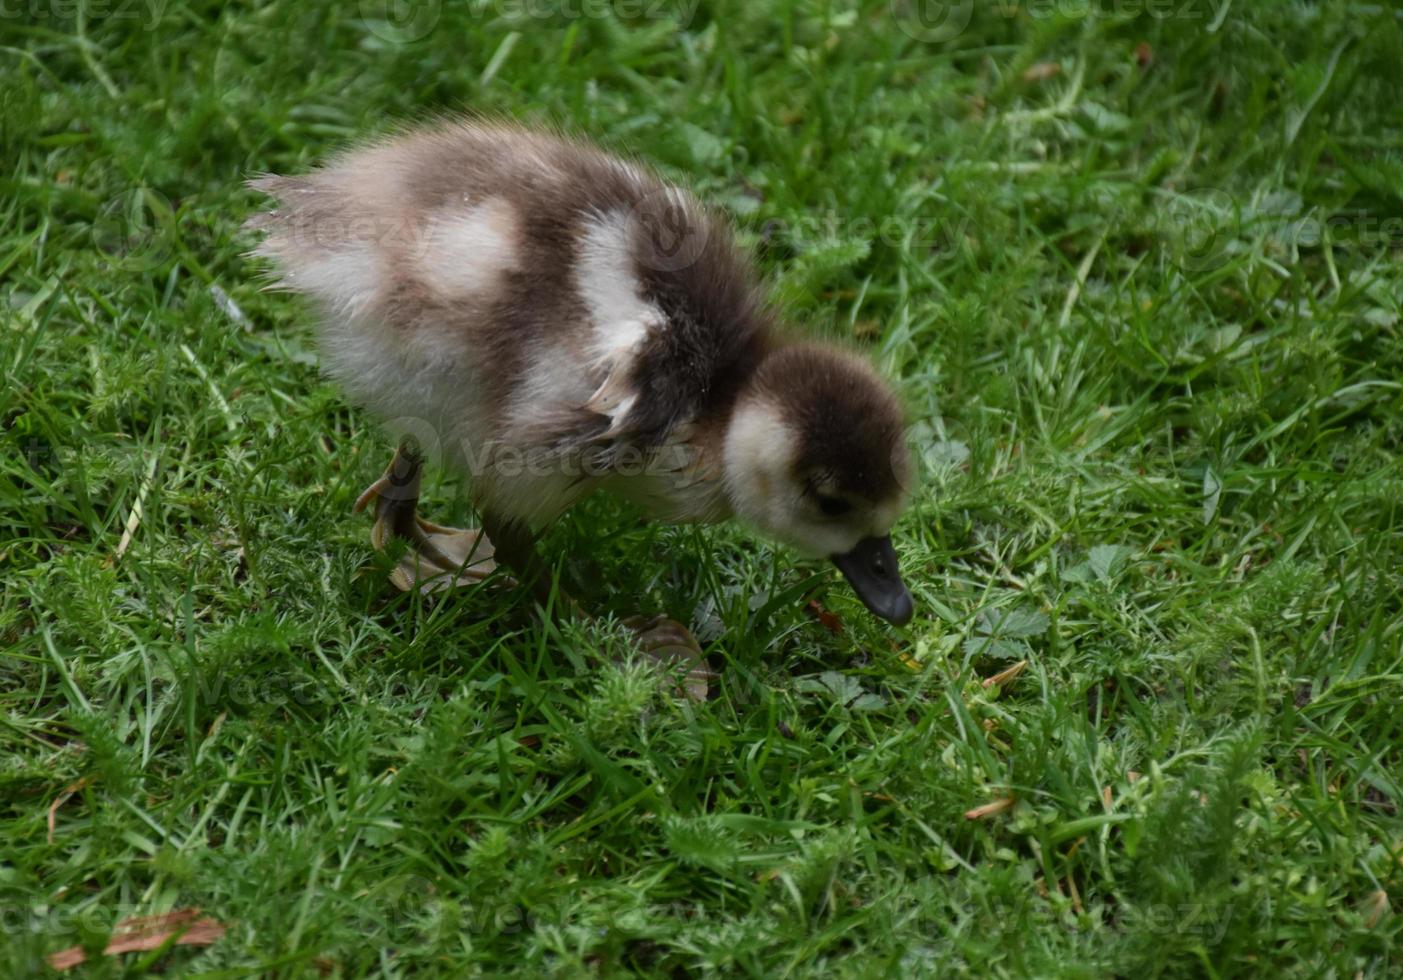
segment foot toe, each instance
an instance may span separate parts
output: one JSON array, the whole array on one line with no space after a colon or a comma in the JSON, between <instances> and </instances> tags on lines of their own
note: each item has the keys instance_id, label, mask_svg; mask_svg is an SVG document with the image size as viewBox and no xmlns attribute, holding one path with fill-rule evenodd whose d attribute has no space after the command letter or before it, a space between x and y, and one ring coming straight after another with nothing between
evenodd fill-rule
<instances>
[{"instance_id":1,"label":"foot toe","mask_svg":"<svg viewBox=\"0 0 1403 980\"><path fill-rule=\"evenodd\" d=\"M417 588L426 594L481 583L497 568L492 543L480 529L456 529L422 522L421 536L413 541L390 575L391 580L402 592Z\"/></svg>"}]
</instances>

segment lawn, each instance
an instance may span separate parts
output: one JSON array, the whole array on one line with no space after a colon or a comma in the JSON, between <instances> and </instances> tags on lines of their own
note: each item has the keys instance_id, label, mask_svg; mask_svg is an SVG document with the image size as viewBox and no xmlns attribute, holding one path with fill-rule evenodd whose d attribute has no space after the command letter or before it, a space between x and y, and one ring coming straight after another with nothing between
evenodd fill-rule
<instances>
[{"instance_id":1,"label":"lawn","mask_svg":"<svg viewBox=\"0 0 1403 980\"><path fill-rule=\"evenodd\" d=\"M88 976L700 975L793 976L1387 976L1403 971L1403 573L1403 19L1389 2L786 0L361 0L357 3L18 0L0 13L0 976L42 976L50 954L82 946ZM242 223L260 202L242 181L258 171L300 172L352 139L465 108L565 127L646 159L731 214L786 312L819 334L853 338L900 384L920 481L894 536L918 609L904 630L870 618L840 578L733 529L651 526L620 504L594 497L548 531L545 551L604 617L586 624L542 625L527 598L496 581L431 600L397 592L351 503L386 463L389 439L318 373L308 306L262 284ZM684 702L636 662L612 616L664 611L693 626L719 676L710 701ZM226 930L214 943L103 955L120 920L194 908ZM424 508L445 523L474 521L458 480L436 472Z\"/></svg>"}]
</instances>

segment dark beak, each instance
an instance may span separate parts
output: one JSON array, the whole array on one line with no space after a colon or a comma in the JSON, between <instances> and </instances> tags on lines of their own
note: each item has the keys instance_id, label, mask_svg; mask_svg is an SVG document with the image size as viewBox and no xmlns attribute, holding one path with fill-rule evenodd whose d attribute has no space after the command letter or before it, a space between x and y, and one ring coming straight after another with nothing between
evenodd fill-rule
<instances>
[{"instance_id":1,"label":"dark beak","mask_svg":"<svg viewBox=\"0 0 1403 980\"><path fill-rule=\"evenodd\" d=\"M899 574L897 559L890 536L864 538L847 554L833 556L832 560L847 579L858 596L873 614L898 626L903 626L911 620L913 613L913 601Z\"/></svg>"}]
</instances>

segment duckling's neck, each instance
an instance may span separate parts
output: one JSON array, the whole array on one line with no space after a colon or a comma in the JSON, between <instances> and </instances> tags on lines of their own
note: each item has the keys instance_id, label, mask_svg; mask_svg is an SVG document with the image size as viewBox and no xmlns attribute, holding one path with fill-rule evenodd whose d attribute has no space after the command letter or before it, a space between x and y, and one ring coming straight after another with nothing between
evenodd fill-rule
<instances>
[{"instance_id":1,"label":"duckling's neck","mask_svg":"<svg viewBox=\"0 0 1403 980\"><path fill-rule=\"evenodd\" d=\"M646 478L615 481L614 492L643 506L656 517L671 521L712 523L729 519L737 513L728 466L728 448L739 430L746 445L761 447L763 434L753 432L747 440L743 434L748 432L746 407L759 394L755 381L758 370L774 349L769 337L758 332L751 344L728 364L718 363L710 376L699 379L702 396L700 410L688 423L671 423Z\"/></svg>"},{"instance_id":2,"label":"duckling's neck","mask_svg":"<svg viewBox=\"0 0 1403 980\"><path fill-rule=\"evenodd\" d=\"M795 449L793 431L766 382L766 363L791 345L777 341L768 346L763 356L755 360L743 382L738 385L728 409L724 425L717 434L713 449L722 477L726 499L732 512L753 523L762 523L769 502L780 490L781 475L790 465Z\"/></svg>"}]
</instances>

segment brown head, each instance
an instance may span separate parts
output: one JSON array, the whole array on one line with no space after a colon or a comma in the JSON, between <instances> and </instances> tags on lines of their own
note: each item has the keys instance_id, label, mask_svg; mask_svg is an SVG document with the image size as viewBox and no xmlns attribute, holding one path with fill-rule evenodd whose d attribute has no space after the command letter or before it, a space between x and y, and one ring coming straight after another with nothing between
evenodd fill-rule
<instances>
[{"instance_id":1,"label":"brown head","mask_svg":"<svg viewBox=\"0 0 1403 980\"><path fill-rule=\"evenodd\" d=\"M781 346L765 357L738 396L727 427L725 443L725 480L732 506L743 519L809 557L832 558L871 612L901 626L912 617L912 600L900 578L889 534L903 507L910 473L901 406L888 384L862 359L827 346L801 344Z\"/></svg>"}]
</instances>

